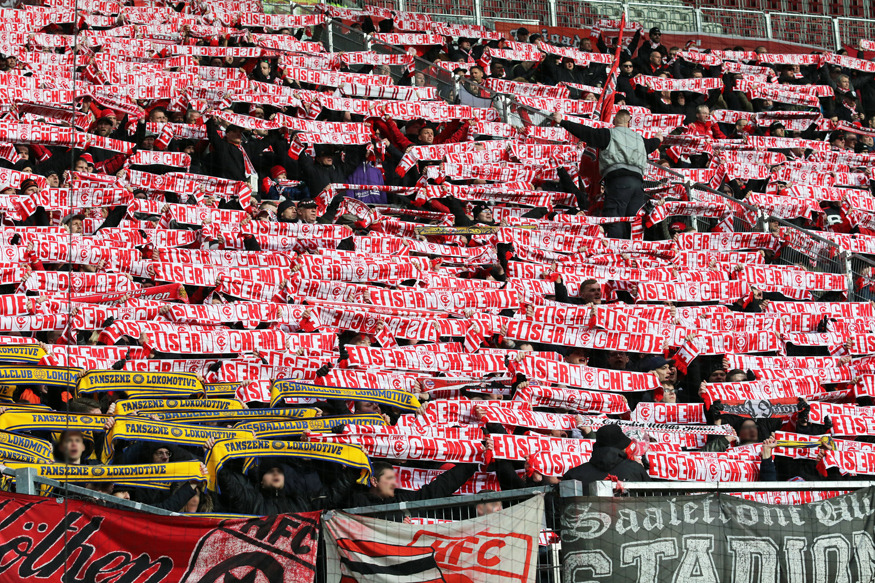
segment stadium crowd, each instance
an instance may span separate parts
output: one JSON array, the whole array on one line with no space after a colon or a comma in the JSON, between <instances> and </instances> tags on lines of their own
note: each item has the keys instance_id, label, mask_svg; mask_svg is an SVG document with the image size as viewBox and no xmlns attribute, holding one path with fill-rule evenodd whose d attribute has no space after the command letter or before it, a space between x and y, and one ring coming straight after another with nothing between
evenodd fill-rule
<instances>
[{"instance_id":1,"label":"stadium crowd","mask_svg":"<svg viewBox=\"0 0 875 583\"><path fill-rule=\"evenodd\" d=\"M481 27L441 24L422 14L327 6L293 15L267 15L255 0L194 2L157 8L80 0L77 12L64 0L0 13L7 27L0 48L0 210L3 214L0 312L0 457L8 468L38 467L44 476L75 476L87 487L175 511L258 514L359 506L557 483L562 479L771 481L875 476L874 280L833 269L847 254L875 255L871 169L875 160L875 66L872 42L861 38L857 52L772 54L764 47L737 46L708 51L662 45L660 29L600 20L576 48L555 46L520 27L512 39ZM745 494L762 502L783 499L770 492Z\"/></svg>"}]
</instances>

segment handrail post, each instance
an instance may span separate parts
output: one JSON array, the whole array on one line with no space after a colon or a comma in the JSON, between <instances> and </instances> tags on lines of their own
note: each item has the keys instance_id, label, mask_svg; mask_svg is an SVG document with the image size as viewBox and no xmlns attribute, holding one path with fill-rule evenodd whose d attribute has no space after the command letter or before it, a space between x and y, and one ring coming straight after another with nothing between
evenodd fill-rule
<instances>
[{"instance_id":1,"label":"handrail post","mask_svg":"<svg viewBox=\"0 0 875 583\"><path fill-rule=\"evenodd\" d=\"M831 18L835 40L835 51L841 50L842 46L841 41L841 35L839 23L839 18Z\"/></svg>"},{"instance_id":2,"label":"handrail post","mask_svg":"<svg viewBox=\"0 0 875 583\"><path fill-rule=\"evenodd\" d=\"M602 497L613 497L615 484L613 481L605 480L599 480L591 483L589 486L589 492L591 496Z\"/></svg>"},{"instance_id":3,"label":"handrail post","mask_svg":"<svg viewBox=\"0 0 875 583\"><path fill-rule=\"evenodd\" d=\"M482 0L474 0L475 24L479 26L482 25L482 6L481 4Z\"/></svg>"},{"instance_id":4,"label":"handrail post","mask_svg":"<svg viewBox=\"0 0 875 583\"><path fill-rule=\"evenodd\" d=\"M15 471L15 490L17 494L33 495L37 495L36 484L35 485L36 470L33 468L20 468Z\"/></svg>"},{"instance_id":5,"label":"handrail post","mask_svg":"<svg viewBox=\"0 0 875 583\"><path fill-rule=\"evenodd\" d=\"M554 27L558 26L558 13L557 0L549 0L549 16L550 26Z\"/></svg>"},{"instance_id":6,"label":"handrail post","mask_svg":"<svg viewBox=\"0 0 875 583\"><path fill-rule=\"evenodd\" d=\"M839 260L843 262L846 276L847 286L847 301L850 302L855 301L855 283L851 259L852 255L846 251L842 251L839 256Z\"/></svg>"},{"instance_id":7,"label":"handrail post","mask_svg":"<svg viewBox=\"0 0 875 583\"><path fill-rule=\"evenodd\" d=\"M771 16L770 12L765 12L764 15L765 17L767 38L771 40L774 38L773 34Z\"/></svg>"},{"instance_id":8,"label":"handrail post","mask_svg":"<svg viewBox=\"0 0 875 583\"><path fill-rule=\"evenodd\" d=\"M702 10L699 8L695 8L694 12L695 16L696 30L698 34L703 34Z\"/></svg>"}]
</instances>

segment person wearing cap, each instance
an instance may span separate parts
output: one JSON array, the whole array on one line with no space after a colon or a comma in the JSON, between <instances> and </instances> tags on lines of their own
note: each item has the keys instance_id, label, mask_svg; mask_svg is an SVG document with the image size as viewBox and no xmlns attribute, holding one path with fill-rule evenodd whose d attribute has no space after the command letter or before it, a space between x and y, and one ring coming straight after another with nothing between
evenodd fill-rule
<instances>
[{"instance_id":1,"label":"person wearing cap","mask_svg":"<svg viewBox=\"0 0 875 583\"><path fill-rule=\"evenodd\" d=\"M263 200L279 200L281 196L279 181L287 181L287 171L282 165L274 165L269 170L269 177L262 178L260 185L260 198Z\"/></svg>"},{"instance_id":2,"label":"person wearing cap","mask_svg":"<svg viewBox=\"0 0 875 583\"><path fill-rule=\"evenodd\" d=\"M65 216L61 221L62 226L66 228L69 233L74 234L81 234L83 231L83 221L85 217L82 213L73 213Z\"/></svg>"},{"instance_id":3,"label":"person wearing cap","mask_svg":"<svg viewBox=\"0 0 875 583\"><path fill-rule=\"evenodd\" d=\"M318 210L316 202L311 200L300 202L297 206L298 222L310 224L316 223L318 218Z\"/></svg>"},{"instance_id":4,"label":"person wearing cap","mask_svg":"<svg viewBox=\"0 0 875 583\"><path fill-rule=\"evenodd\" d=\"M268 201L262 201L255 216L255 220L259 220L269 222L277 222L277 206L274 201Z\"/></svg>"},{"instance_id":5,"label":"person wearing cap","mask_svg":"<svg viewBox=\"0 0 875 583\"><path fill-rule=\"evenodd\" d=\"M44 173L46 180L47 186L50 188L58 188L60 185L60 179L58 171L54 169L47 169Z\"/></svg>"},{"instance_id":6,"label":"person wearing cap","mask_svg":"<svg viewBox=\"0 0 875 583\"><path fill-rule=\"evenodd\" d=\"M277 218L277 222L298 222L298 216L297 201L291 199L287 199L279 204L276 210Z\"/></svg>"},{"instance_id":7,"label":"person wearing cap","mask_svg":"<svg viewBox=\"0 0 875 583\"><path fill-rule=\"evenodd\" d=\"M343 149L345 156L341 158L341 152L335 145L327 144L318 144L314 146L315 158L305 152L301 154L298 160L303 181L307 186L311 196L317 196L328 185L334 183L343 184L347 182L347 178L364 159L365 155L365 146L348 146Z\"/></svg>"},{"instance_id":8,"label":"person wearing cap","mask_svg":"<svg viewBox=\"0 0 875 583\"><path fill-rule=\"evenodd\" d=\"M625 435L619 425L613 424L601 426L595 433L595 442L592 448L592 454L589 461L570 470L563 475L562 480L576 480L582 482L584 488L596 481L606 480L609 476L623 481L636 482L646 482L651 481L648 473L642 465L629 457L632 440ZM586 428L580 421L577 426L585 432Z\"/></svg>"},{"instance_id":9,"label":"person wearing cap","mask_svg":"<svg viewBox=\"0 0 875 583\"><path fill-rule=\"evenodd\" d=\"M158 133L150 130L145 130L145 124L141 123L138 126L137 133L134 138L134 141L139 149L150 151L155 149L154 143L158 137Z\"/></svg>"},{"instance_id":10,"label":"person wearing cap","mask_svg":"<svg viewBox=\"0 0 875 583\"><path fill-rule=\"evenodd\" d=\"M602 215L606 217L624 217L635 216L648 200L643 187L643 176L648 167L647 155L658 148L663 139L663 133L657 132L653 138L645 139L638 133L630 129L631 115L626 109L620 109L615 115L613 120L614 128L592 128L563 119L563 114L556 112L552 119L571 134L584 142L589 146L600 150L599 161L599 170L605 185L605 196ZM611 223L604 225L605 235L610 238L620 238L630 231L628 223Z\"/></svg>"},{"instance_id":11,"label":"person wearing cap","mask_svg":"<svg viewBox=\"0 0 875 583\"><path fill-rule=\"evenodd\" d=\"M103 115L102 111L102 115L93 122L89 128L89 132L99 136L105 137L109 136L113 129L113 120L107 115Z\"/></svg>"},{"instance_id":12,"label":"person wearing cap","mask_svg":"<svg viewBox=\"0 0 875 583\"><path fill-rule=\"evenodd\" d=\"M662 356L657 355L644 358L639 364L639 371L646 373L652 373L656 374L661 384L662 383L666 382L670 373L670 365L672 361Z\"/></svg>"},{"instance_id":13,"label":"person wearing cap","mask_svg":"<svg viewBox=\"0 0 875 583\"><path fill-rule=\"evenodd\" d=\"M19 194L26 196L33 194L39 191L39 187L37 182L34 180L29 178L22 181L19 186Z\"/></svg>"},{"instance_id":14,"label":"person wearing cap","mask_svg":"<svg viewBox=\"0 0 875 583\"><path fill-rule=\"evenodd\" d=\"M319 215L317 203L312 199L298 203L297 208L297 222L312 224L329 224L333 223L336 214L345 197L343 194L337 194L330 201L321 217Z\"/></svg>"},{"instance_id":15,"label":"person wearing cap","mask_svg":"<svg viewBox=\"0 0 875 583\"><path fill-rule=\"evenodd\" d=\"M477 57L475 55L472 46L472 40L467 38L460 37L459 39L457 48L450 53L449 58L450 61L465 62L475 61Z\"/></svg>"},{"instance_id":16,"label":"person wearing cap","mask_svg":"<svg viewBox=\"0 0 875 583\"><path fill-rule=\"evenodd\" d=\"M116 130L119 126L119 120L117 115L115 111L107 108L100 111L99 119L105 119L109 121L112 126L112 131Z\"/></svg>"},{"instance_id":17,"label":"person wearing cap","mask_svg":"<svg viewBox=\"0 0 875 583\"><path fill-rule=\"evenodd\" d=\"M829 138L829 142L832 150L837 151L845 150L846 146L845 133L841 131L836 131L831 134Z\"/></svg>"},{"instance_id":18,"label":"person wearing cap","mask_svg":"<svg viewBox=\"0 0 875 583\"><path fill-rule=\"evenodd\" d=\"M781 138L785 137L786 132L784 124L779 121L775 121L769 126L768 131L769 136Z\"/></svg>"},{"instance_id":19,"label":"person wearing cap","mask_svg":"<svg viewBox=\"0 0 875 583\"><path fill-rule=\"evenodd\" d=\"M115 115L113 111L108 109L100 111L100 115L91 125L89 131L94 134L103 137L113 137L119 140L119 136L115 133ZM107 172L107 169L103 168L101 164L113 158L118 158L115 165L120 167L126 158L123 154L94 146L92 146L87 150L92 159L92 164L99 167L101 172ZM120 139L127 139L126 134Z\"/></svg>"},{"instance_id":20,"label":"person wearing cap","mask_svg":"<svg viewBox=\"0 0 875 583\"><path fill-rule=\"evenodd\" d=\"M642 62L646 62L650 61L650 54L657 51L661 56L661 61L667 61L669 56L669 50L661 42L661 30L657 27L652 27L648 33L648 39L644 41L638 49L638 57Z\"/></svg>"}]
</instances>

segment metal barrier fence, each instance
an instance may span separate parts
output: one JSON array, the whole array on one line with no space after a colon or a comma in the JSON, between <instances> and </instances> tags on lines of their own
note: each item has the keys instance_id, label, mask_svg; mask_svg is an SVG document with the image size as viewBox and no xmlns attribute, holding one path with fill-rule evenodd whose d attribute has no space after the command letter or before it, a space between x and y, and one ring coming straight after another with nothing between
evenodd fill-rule
<instances>
[{"instance_id":1,"label":"metal barrier fence","mask_svg":"<svg viewBox=\"0 0 875 583\"><path fill-rule=\"evenodd\" d=\"M79 486L39 476L34 468L24 468L15 470L0 466L0 475L6 485L13 481L15 492L19 494L32 495L44 494L60 498L68 498L92 502L103 505L108 505L160 515L173 516L180 516L181 514L138 502L133 501Z\"/></svg>"},{"instance_id":2,"label":"metal barrier fence","mask_svg":"<svg viewBox=\"0 0 875 583\"><path fill-rule=\"evenodd\" d=\"M507 508L536 495L544 495L544 515L535 527L541 532L536 573L536 583L561 583L562 577L560 516L566 500L583 496L616 497L614 481L598 481L586 486L577 481L563 481L557 486L545 486L498 492L484 492L476 494L344 509L348 513L385 519L396 522L429 523L465 520ZM765 492L796 492L850 491L875 486L873 481L825 481L813 482L624 482L622 495L629 497L676 496L719 492L728 493ZM0 473L4 480L14 480L16 493L35 495L41 493L58 498L70 498L161 515L182 516L180 514L73 485L41 477L31 468L15 470L0 467ZM324 547L324 537L320 537L317 580L324 581L327 559Z\"/></svg>"},{"instance_id":3,"label":"metal barrier fence","mask_svg":"<svg viewBox=\"0 0 875 583\"><path fill-rule=\"evenodd\" d=\"M851 491L875 486L875 481L854 481L779 482L623 482L624 496L641 497L675 495L685 495L720 492L727 493L770 492L806 492ZM614 483L610 481L593 482L586 487L579 481L564 481L559 484L558 492L561 499L584 496L615 497Z\"/></svg>"},{"instance_id":4,"label":"metal barrier fence","mask_svg":"<svg viewBox=\"0 0 875 583\"><path fill-rule=\"evenodd\" d=\"M519 0L354 0L358 7L370 5L403 11L419 12L431 15L438 20L491 26L496 21L519 23L528 27L542 25L576 28L587 28L601 18L619 19L624 13L627 20L641 22L646 30L657 25L665 33L708 34L754 40L775 40L829 50L837 50L843 46L856 46L858 40L875 38L875 20L865 19L871 16L871 9L867 5L862 18L834 17L825 14L824 9L810 10L802 3L792 4L785 2L747 2L751 9L705 6L697 8L678 1L664 0L656 4L640 2L620 2L604 0L550 0L541 3ZM833 13L851 14L850 8L843 13L836 4Z\"/></svg>"},{"instance_id":5,"label":"metal barrier fence","mask_svg":"<svg viewBox=\"0 0 875 583\"><path fill-rule=\"evenodd\" d=\"M860 39L871 39L875 38L875 20L869 19L839 17L835 19L835 25L841 44L853 46Z\"/></svg>"},{"instance_id":6,"label":"metal barrier fence","mask_svg":"<svg viewBox=\"0 0 875 583\"><path fill-rule=\"evenodd\" d=\"M704 33L753 38L770 38L770 24L766 13L757 11L711 8L702 8L698 11L700 15L700 30Z\"/></svg>"},{"instance_id":7,"label":"metal barrier fence","mask_svg":"<svg viewBox=\"0 0 875 583\"><path fill-rule=\"evenodd\" d=\"M786 42L794 42L831 50L841 48L836 19L830 17L799 13L769 12L770 34L769 38Z\"/></svg>"}]
</instances>

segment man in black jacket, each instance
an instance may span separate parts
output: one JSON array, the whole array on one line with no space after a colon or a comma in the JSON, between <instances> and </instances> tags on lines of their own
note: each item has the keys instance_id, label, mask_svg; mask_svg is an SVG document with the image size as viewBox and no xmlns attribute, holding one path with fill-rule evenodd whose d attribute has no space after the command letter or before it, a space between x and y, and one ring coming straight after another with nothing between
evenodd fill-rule
<instances>
[{"instance_id":1,"label":"man in black jacket","mask_svg":"<svg viewBox=\"0 0 875 583\"><path fill-rule=\"evenodd\" d=\"M231 125L226 129L224 139L219 135L215 119L212 118L206 122L207 133L212 151L213 168L217 176L231 180L240 181L246 181L249 176L255 173L263 151L274 143L276 135L270 132L266 138L259 140L254 140L244 143L242 127Z\"/></svg>"},{"instance_id":2,"label":"man in black jacket","mask_svg":"<svg viewBox=\"0 0 875 583\"><path fill-rule=\"evenodd\" d=\"M624 435L619 425L611 424L603 426L597 430L595 442L590 461L571 469L563 476L562 480L577 480L583 483L585 488L593 482L603 480L609 476L613 476L621 480L635 482L651 481L649 475L642 465L628 458L625 449L631 444L631 440Z\"/></svg>"},{"instance_id":3,"label":"man in black jacket","mask_svg":"<svg viewBox=\"0 0 875 583\"><path fill-rule=\"evenodd\" d=\"M347 178L364 159L365 155L365 146L349 146L344 149L346 156L342 161L339 155L339 151L335 146L319 144L315 146L315 160L305 153L301 154L298 160L303 182L307 185L310 193L314 198L328 185L334 183L342 184L347 183Z\"/></svg>"},{"instance_id":4,"label":"man in black jacket","mask_svg":"<svg viewBox=\"0 0 875 583\"><path fill-rule=\"evenodd\" d=\"M226 509L236 513L258 515L270 515L335 508L339 507L346 498L358 474L358 470L348 469L341 472L334 484L324 487L316 498L310 499L297 492L291 492L286 488L284 467L279 460L269 458L259 462L258 481L255 485L239 471L239 464L232 463L224 465L217 474L220 500Z\"/></svg>"},{"instance_id":5,"label":"man in black jacket","mask_svg":"<svg viewBox=\"0 0 875 583\"><path fill-rule=\"evenodd\" d=\"M650 58L650 54L654 52L661 53L663 62L669 59L669 54L668 50L661 42L661 31L658 27L652 27L649 31L648 35L649 37L648 41L644 41L638 50L638 57L643 62L647 62Z\"/></svg>"}]
</instances>

